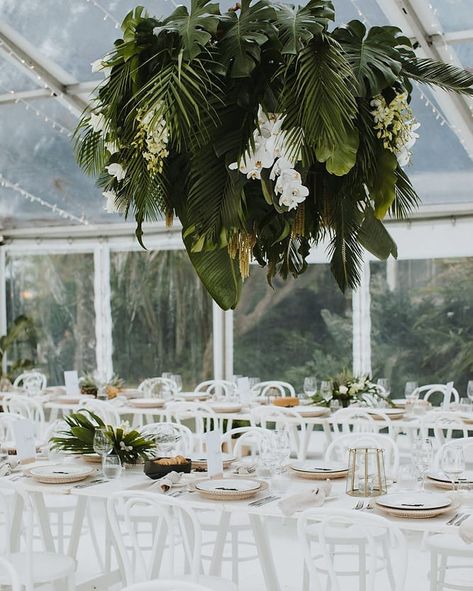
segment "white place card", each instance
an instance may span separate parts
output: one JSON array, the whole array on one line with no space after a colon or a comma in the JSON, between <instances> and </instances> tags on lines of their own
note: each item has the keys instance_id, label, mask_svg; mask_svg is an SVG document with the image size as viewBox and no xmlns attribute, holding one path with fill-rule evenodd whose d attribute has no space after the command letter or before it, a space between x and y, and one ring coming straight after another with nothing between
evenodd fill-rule
<instances>
[{"instance_id":1,"label":"white place card","mask_svg":"<svg viewBox=\"0 0 473 591\"><path fill-rule=\"evenodd\" d=\"M15 445L17 453L17 459L21 462L35 461L36 454L35 429L33 422L27 419L22 419L12 423L14 439L15 439Z\"/></svg>"},{"instance_id":2,"label":"white place card","mask_svg":"<svg viewBox=\"0 0 473 591\"><path fill-rule=\"evenodd\" d=\"M223 476L223 460L221 446L221 432L213 430L205 434L206 447L207 451L207 473L210 478L221 477Z\"/></svg>"},{"instance_id":3,"label":"white place card","mask_svg":"<svg viewBox=\"0 0 473 591\"><path fill-rule=\"evenodd\" d=\"M455 382L451 381L446 384L445 396L444 397L443 407L447 409L450 405L452 392L454 383Z\"/></svg>"},{"instance_id":4,"label":"white place card","mask_svg":"<svg viewBox=\"0 0 473 591\"><path fill-rule=\"evenodd\" d=\"M247 376L242 378L238 378L237 383L237 389L239 394L240 400L243 406L249 406L251 402L251 396L249 379Z\"/></svg>"},{"instance_id":5,"label":"white place card","mask_svg":"<svg viewBox=\"0 0 473 591\"><path fill-rule=\"evenodd\" d=\"M66 392L66 396L79 396L80 394L79 380L77 371L64 371L64 376Z\"/></svg>"}]
</instances>

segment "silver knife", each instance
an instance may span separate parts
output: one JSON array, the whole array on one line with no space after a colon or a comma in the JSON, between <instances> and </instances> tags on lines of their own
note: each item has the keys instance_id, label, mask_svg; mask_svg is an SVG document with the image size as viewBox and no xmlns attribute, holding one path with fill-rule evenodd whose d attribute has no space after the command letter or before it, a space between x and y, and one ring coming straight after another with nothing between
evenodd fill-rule
<instances>
[{"instance_id":1,"label":"silver knife","mask_svg":"<svg viewBox=\"0 0 473 591\"><path fill-rule=\"evenodd\" d=\"M456 526L460 526L466 519L470 517L470 514L465 514L457 520L454 524Z\"/></svg>"}]
</instances>

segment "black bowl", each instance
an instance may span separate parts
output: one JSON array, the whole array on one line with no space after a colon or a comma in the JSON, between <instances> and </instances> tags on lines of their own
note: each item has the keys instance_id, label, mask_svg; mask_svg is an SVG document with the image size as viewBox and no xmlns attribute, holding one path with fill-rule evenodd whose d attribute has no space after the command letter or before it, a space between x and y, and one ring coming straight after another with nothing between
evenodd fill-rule
<instances>
[{"instance_id":1,"label":"black bowl","mask_svg":"<svg viewBox=\"0 0 473 591\"><path fill-rule=\"evenodd\" d=\"M190 473L191 471L192 463L190 459L186 458L186 463L173 464L165 465L157 463L156 464L157 460L164 459L157 456L157 458L149 459L145 461L144 466L144 472L149 478L153 479L157 479L161 478L169 473L173 471L181 473Z\"/></svg>"}]
</instances>

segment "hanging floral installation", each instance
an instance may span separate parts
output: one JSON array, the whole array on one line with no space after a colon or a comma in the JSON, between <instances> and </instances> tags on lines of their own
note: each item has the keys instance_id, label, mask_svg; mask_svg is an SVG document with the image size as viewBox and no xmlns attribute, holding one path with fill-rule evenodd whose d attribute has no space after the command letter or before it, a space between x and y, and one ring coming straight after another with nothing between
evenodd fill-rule
<instances>
[{"instance_id":1,"label":"hanging floral installation","mask_svg":"<svg viewBox=\"0 0 473 591\"><path fill-rule=\"evenodd\" d=\"M311 0L304 6L245 0L221 14L218 4L205 0L192 0L189 8L180 5L167 19L153 18L140 6L126 16L122 25L123 36L93 68L106 74L89 112L85 113L75 134L77 161L86 172L95 175L106 199L106 209L135 217L137 238L143 246L143 221L165 218L169 225L177 215L182 225L184 243L194 267L214 300L224 309L235 308L252 258L267 269L269 282L278 274L284 278L304 273L310 248L328 241L333 274L341 289L358 285L363 248L381 259L397 255L396 246L381 220L388 214L403 219L419 201L406 173L419 126L410 107L412 80L458 93L473 94L473 75L456 67L416 56L410 42L397 27L385 26L368 29L358 20L333 29L334 7L329 0Z\"/></svg>"}]
</instances>

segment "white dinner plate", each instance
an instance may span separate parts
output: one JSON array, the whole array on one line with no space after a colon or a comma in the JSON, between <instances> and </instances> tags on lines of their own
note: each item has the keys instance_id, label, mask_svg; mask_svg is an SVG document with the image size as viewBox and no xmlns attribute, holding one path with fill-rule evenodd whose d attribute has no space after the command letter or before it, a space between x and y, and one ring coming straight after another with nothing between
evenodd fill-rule
<instances>
[{"instance_id":1,"label":"white dinner plate","mask_svg":"<svg viewBox=\"0 0 473 591\"><path fill-rule=\"evenodd\" d=\"M375 415L379 415L379 413L383 413L387 415L388 416L400 416L404 414L404 413L403 409L391 408L366 408L366 411L370 414Z\"/></svg>"},{"instance_id":2,"label":"white dinner plate","mask_svg":"<svg viewBox=\"0 0 473 591\"><path fill-rule=\"evenodd\" d=\"M206 454L204 454L192 453L188 455L193 463L203 463L201 464L207 463L207 458ZM235 461L235 457L233 455L226 453L222 453L222 460L224 464L228 462L230 462Z\"/></svg>"},{"instance_id":3,"label":"white dinner plate","mask_svg":"<svg viewBox=\"0 0 473 591\"><path fill-rule=\"evenodd\" d=\"M293 470L301 472L310 473L325 473L329 474L334 473L345 472L349 469L347 467L341 464L337 464L320 462L314 461L297 461L299 462L294 462L289 465Z\"/></svg>"},{"instance_id":4,"label":"white dinner plate","mask_svg":"<svg viewBox=\"0 0 473 591\"><path fill-rule=\"evenodd\" d=\"M441 509L450 506L452 502L450 498L443 494L430 492L416 491L408 491L396 493L388 494L377 499L377 505L391 509L414 511L419 510L421 511Z\"/></svg>"},{"instance_id":5,"label":"white dinner plate","mask_svg":"<svg viewBox=\"0 0 473 591\"><path fill-rule=\"evenodd\" d=\"M324 415L330 412L329 408L321 406L305 405L301 405L299 406L291 407L291 410L298 413L303 417L315 417Z\"/></svg>"},{"instance_id":6,"label":"white dinner plate","mask_svg":"<svg viewBox=\"0 0 473 591\"><path fill-rule=\"evenodd\" d=\"M451 483L451 479L442 471L431 471L427 473L428 478L439 482L446 483ZM473 484L473 471L465 471L458 480L459 483L469 484ZM457 481L457 479L454 480Z\"/></svg>"},{"instance_id":7,"label":"white dinner plate","mask_svg":"<svg viewBox=\"0 0 473 591\"><path fill-rule=\"evenodd\" d=\"M221 402L208 402L209 407L213 409L216 413L236 413L241 411L242 407L241 403Z\"/></svg>"},{"instance_id":8,"label":"white dinner plate","mask_svg":"<svg viewBox=\"0 0 473 591\"><path fill-rule=\"evenodd\" d=\"M160 408L164 406L165 400L158 398L136 398L129 401L128 405L137 408Z\"/></svg>"},{"instance_id":9,"label":"white dinner plate","mask_svg":"<svg viewBox=\"0 0 473 591\"><path fill-rule=\"evenodd\" d=\"M55 465L49 465L33 467L29 471L30 476L39 482L48 483L66 483L79 481L86 478L95 471L95 468L87 466L57 464Z\"/></svg>"},{"instance_id":10,"label":"white dinner plate","mask_svg":"<svg viewBox=\"0 0 473 591\"><path fill-rule=\"evenodd\" d=\"M211 480L207 480L196 482L195 486L197 490L208 492L217 492L221 493L230 492L228 493L247 492L254 491L260 488L260 482L248 479L213 479Z\"/></svg>"},{"instance_id":11,"label":"white dinner plate","mask_svg":"<svg viewBox=\"0 0 473 591\"><path fill-rule=\"evenodd\" d=\"M211 396L211 395L205 392L180 392L174 395L176 400L181 399L187 401L199 401L208 400Z\"/></svg>"}]
</instances>

